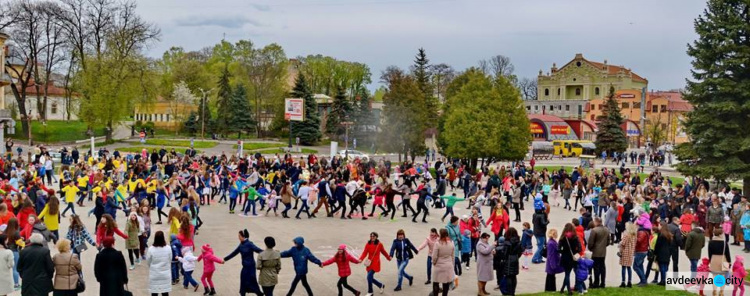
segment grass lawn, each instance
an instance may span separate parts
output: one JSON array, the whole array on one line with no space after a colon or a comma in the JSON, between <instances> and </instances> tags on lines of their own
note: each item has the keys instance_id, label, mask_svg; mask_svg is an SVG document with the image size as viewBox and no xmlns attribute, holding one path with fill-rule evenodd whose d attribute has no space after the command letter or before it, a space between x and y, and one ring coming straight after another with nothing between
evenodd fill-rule
<instances>
[{"instance_id":1,"label":"grass lawn","mask_svg":"<svg viewBox=\"0 0 750 296\"><path fill-rule=\"evenodd\" d=\"M149 146L132 146L128 147L122 147L110 150L115 150L126 153L140 153L145 147L149 153L154 149L157 147ZM185 147L165 147L167 146L163 147L169 152L173 148L179 153L184 153L187 148ZM198 153L202 153L201 149L196 149L197 154Z\"/></svg>"},{"instance_id":2,"label":"grass lawn","mask_svg":"<svg viewBox=\"0 0 750 296\"><path fill-rule=\"evenodd\" d=\"M43 142L47 143L62 142L70 142L89 138L86 134L87 128L86 123L79 121L56 121L48 120L45 127L40 121L31 121L31 127L32 137L35 142ZM15 135L5 135L10 137L21 140L28 139L28 135L23 133L21 122L16 122ZM94 131L95 136L104 136L105 132L104 128L96 128Z\"/></svg>"},{"instance_id":3,"label":"grass lawn","mask_svg":"<svg viewBox=\"0 0 750 296\"><path fill-rule=\"evenodd\" d=\"M562 167L564 168L566 172L571 173L574 167L573 166L540 166L538 165L534 167L536 171L540 171L546 168L547 170L551 172L553 171L557 171ZM673 185L680 184L684 181L684 177L669 177L669 179L671 179ZM642 181L646 180L649 174L641 173L639 175ZM595 168L593 169L598 171L601 169L599 168ZM615 169L618 173L619 175L619 168Z\"/></svg>"},{"instance_id":4,"label":"grass lawn","mask_svg":"<svg viewBox=\"0 0 750 296\"><path fill-rule=\"evenodd\" d=\"M621 288L589 289L586 295L591 296L630 296L663 295L667 296L696 295L685 291L666 290L665 287L654 285L649 285L645 287ZM518 294L521 295L533 296L556 295L562 295L558 292L542 292L544 293L522 294Z\"/></svg>"},{"instance_id":5,"label":"grass lawn","mask_svg":"<svg viewBox=\"0 0 750 296\"><path fill-rule=\"evenodd\" d=\"M284 147L288 146L288 144L282 143L278 143L258 142L252 142L248 143L243 143L243 150L251 151L254 150L263 150L271 148L275 148ZM238 149L238 146L239 145L235 144L231 147L234 149Z\"/></svg>"},{"instance_id":6,"label":"grass lawn","mask_svg":"<svg viewBox=\"0 0 750 296\"><path fill-rule=\"evenodd\" d=\"M133 142L132 145L145 145L162 146L185 147L190 147L190 140L175 140L147 138L145 144L140 144L140 142ZM206 141L194 140L194 148L210 148L214 147L218 145L218 143L213 141Z\"/></svg>"}]
</instances>

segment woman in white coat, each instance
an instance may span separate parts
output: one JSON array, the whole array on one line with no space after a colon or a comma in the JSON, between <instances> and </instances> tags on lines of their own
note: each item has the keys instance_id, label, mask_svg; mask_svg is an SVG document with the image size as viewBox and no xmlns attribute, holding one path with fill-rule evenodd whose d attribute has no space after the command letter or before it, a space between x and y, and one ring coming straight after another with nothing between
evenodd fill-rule
<instances>
[{"instance_id":1,"label":"woman in white coat","mask_svg":"<svg viewBox=\"0 0 750 296\"><path fill-rule=\"evenodd\" d=\"M149 292L154 296L160 294L163 296L168 296L172 286L171 270L172 250L167 244L162 231L157 231L154 237L154 241L151 247L149 247L146 258L149 268Z\"/></svg>"},{"instance_id":2,"label":"woman in white coat","mask_svg":"<svg viewBox=\"0 0 750 296\"><path fill-rule=\"evenodd\" d=\"M7 236L3 233L0 237L0 295L8 295L14 292L13 268L14 266L14 257L13 252L8 249L6 245Z\"/></svg>"}]
</instances>

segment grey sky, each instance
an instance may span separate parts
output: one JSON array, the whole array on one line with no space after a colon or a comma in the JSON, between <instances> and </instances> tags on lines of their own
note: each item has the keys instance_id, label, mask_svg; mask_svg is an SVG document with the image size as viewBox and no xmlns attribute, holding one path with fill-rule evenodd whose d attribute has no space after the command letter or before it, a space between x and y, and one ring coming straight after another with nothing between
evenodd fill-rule
<instances>
[{"instance_id":1,"label":"grey sky","mask_svg":"<svg viewBox=\"0 0 750 296\"><path fill-rule=\"evenodd\" d=\"M432 63L448 63L458 70L476 65L477 61L500 53L511 58L519 77L536 77L540 68L547 73L553 62L561 66L580 52L588 59L600 62L606 58L610 64L626 66L649 80L649 88L663 90L683 87L690 70L690 59L686 53L686 45L694 39L693 20L704 10L705 2L696 0L630 0L626 1L598 0L581 1L571 0L328 0L137 0L140 13L146 20L156 23L162 30L162 39L149 49L148 55L159 56L171 46L181 46L190 51L215 44L226 34L226 40L250 39L257 45L279 43L290 57L312 54L330 55L339 59L362 62L370 66L375 81L379 80L380 72L390 65L406 68L411 64L417 48L424 47Z\"/></svg>"}]
</instances>

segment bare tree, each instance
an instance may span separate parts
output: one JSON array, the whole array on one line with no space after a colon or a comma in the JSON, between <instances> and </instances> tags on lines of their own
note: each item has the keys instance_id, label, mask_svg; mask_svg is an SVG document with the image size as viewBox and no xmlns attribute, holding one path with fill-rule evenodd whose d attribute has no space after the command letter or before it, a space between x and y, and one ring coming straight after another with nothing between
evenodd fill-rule
<instances>
[{"instance_id":1,"label":"bare tree","mask_svg":"<svg viewBox=\"0 0 750 296\"><path fill-rule=\"evenodd\" d=\"M28 87L37 82L33 81L33 76L38 68L37 64L39 55L45 49L41 47L42 31L42 19L40 11L37 4L27 0L16 2L11 9L18 14L17 21L11 24L11 36L10 43L12 46L9 57L6 61L5 69L14 79L10 86L16 100L22 120L22 127L23 131L29 138L30 145L32 141L30 131L30 125L31 117L26 108L26 100Z\"/></svg>"},{"instance_id":2,"label":"bare tree","mask_svg":"<svg viewBox=\"0 0 750 296\"><path fill-rule=\"evenodd\" d=\"M431 78L433 85L434 83L435 94L442 103L445 99L445 93L450 82L455 78L456 74L454 69L449 65L443 63L439 64L433 65L431 67L432 76Z\"/></svg>"},{"instance_id":3,"label":"bare tree","mask_svg":"<svg viewBox=\"0 0 750 296\"><path fill-rule=\"evenodd\" d=\"M0 32L9 27L18 21L19 21L20 15L19 10L15 9L18 4L14 1L15 2L7 1L9 2L0 3Z\"/></svg>"},{"instance_id":4,"label":"bare tree","mask_svg":"<svg viewBox=\"0 0 750 296\"><path fill-rule=\"evenodd\" d=\"M518 82L518 88L521 93L523 100L537 100L537 79L523 78Z\"/></svg>"},{"instance_id":5,"label":"bare tree","mask_svg":"<svg viewBox=\"0 0 750 296\"><path fill-rule=\"evenodd\" d=\"M507 77L511 77L514 72L514 66L511 61L509 57L502 55L496 55L486 60L479 60L479 69L486 74L492 75L496 77L500 76Z\"/></svg>"},{"instance_id":6,"label":"bare tree","mask_svg":"<svg viewBox=\"0 0 750 296\"><path fill-rule=\"evenodd\" d=\"M39 21L41 30L40 43L41 50L38 56L37 66L33 68L34 77L37 96L37 111L41 120L47 121L47 107L49 87L52 83L51 79L53 72L60 63L65 60L65 54L63 50L64 43L63 28L56 12L61 10L60 6L53 2L39 2L36 8L41 17ZM42 65L42 70L38 67Z\"/></svg>"}]
</instances>

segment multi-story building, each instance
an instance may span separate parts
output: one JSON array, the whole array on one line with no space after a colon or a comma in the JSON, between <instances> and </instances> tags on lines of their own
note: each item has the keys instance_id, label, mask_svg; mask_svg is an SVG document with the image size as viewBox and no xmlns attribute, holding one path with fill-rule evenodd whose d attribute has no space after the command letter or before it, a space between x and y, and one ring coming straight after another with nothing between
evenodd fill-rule
<instances>
[{"instance_id":1,"label":"multi-story building","mask_svg":"<svg viewBox=\"0 0 750 296\"><path fill-rule=\"evenodd\" d=\"M15 123L10 115L10 111L5 108L5 88L12 83L11 77L4 71L6 54L5 53L5 41L10 37L6 34L0 31L0 69L4 69L0 73L0 142L5 142L4 138L5 130L13 132ZM3 145L2 151L5 152L5 146Z\"/></svg>"}]
</instances>

